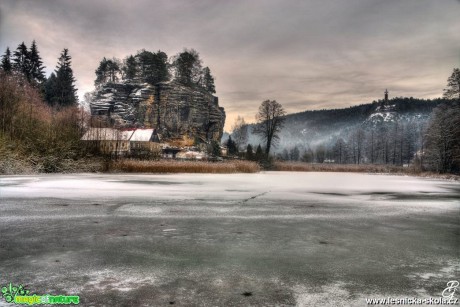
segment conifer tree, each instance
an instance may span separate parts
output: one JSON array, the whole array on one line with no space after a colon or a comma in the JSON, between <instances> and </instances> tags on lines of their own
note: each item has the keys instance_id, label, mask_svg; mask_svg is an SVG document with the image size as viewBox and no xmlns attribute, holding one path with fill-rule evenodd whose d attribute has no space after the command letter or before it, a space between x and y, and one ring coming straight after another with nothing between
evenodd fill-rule
<instances>
[{"instance_id":1,"label":"conifer tree","mask_svg":"<svg viewBox=\"0 0 460 307\"><path fill-rule=\"evenodd\" d=\"M56 77L54 97L52 100L56 102L60 106L64 106L75 105L78 100L76 94L77 89L74 87L75 79L73 75L73 71L71 67L71 57L68 52L68 49L65 48L62 52L55 70Z\"/></svg>"},{"instance_id":2,"label":"conifer tree","mask_svg":"<svg viewBox=\"0 0 460 307\"><path fill-rule=\"evenodd\" d=\"M254 159L254 155L252 145L250 144L248 144L246 150L246 156L245 156L247 160L252 160Z\"/></svg>"},{"instance_id":3,"label":"conifer tree","mask_svg":"<svg viewBox=\"0 0 460 307\"><path fill-rule=\"evenodd\" d=\"M43 73L44 69L43 62L39 54L35 40L32 43L29 54L29 66L28 79L31 81L39 84L46 80L45 74Z\"/></svg>"},{"instance_id":4,"label":"conifer tree","mask_svg":"<svg viewBox=\"0 0 460 307\"><path fill-rule=\"evenodd\" d=\"M138 70L137 69L137 63L135 58L133 55L129 55L124 61L124 65L122 69L123 73L123 79L128 80L132 80L136 78Z\"/></svg>"},{"instance_id":5,"label":"conifer tree","mask_svg":"<svg viewBox=\"0 0 460 307\"><path fill-rule=\"evenodd\" d=\"M7 73L10 73L12 69L11 58L11 53L9 47L7 47L6 51L2 58L1 65L2 70Z\"/></svg>"},{"instance_id":6,"label":"conifer tree","mask_svg":"<svg viewBox=\"0 0 460 307\"><path fill-rule=\"evenodd\" d=\"M27 47L24 42L22 42L13 53L13 64L12 66L14 71L18 73L23 74L30 82L30 73L29 75L30 67L30 55L28 50Z\"/></svg>"},{"instance_id":7,"label":"conifer tree","mask_svg":"<svg viewBox=\"0 0 460 307\"><path fill-rule=\"evenodd\" d=\"M256 150L255 156L255 160L258 161L262 161L264 159L264 155L261 145L259 144Z\"/></svg>"},{"instance_id":8,"label":"conifer tree","mask_svg":"<svg viewBox=\"0 0 460 307\"><path fill-rule=\"evenodd\" d=\"M214 81L214 77L211 74L209 67L205 67L203 70L203 87L209 92L213 94L216 93Z\"/></svg>"},{"instance_id":9,"label":"conifer tree","mask_svg":"<svg viewBox=\"0 0 460 307\"><path fill-rule=\"evenodd\" d=\"M56 75L53 71L50 76L46 81L44 84L44 96L46 101L49 105L54 106L58 104L56 92L56 86L57 82L56 79Z\"/></svg>"}]
</instances>

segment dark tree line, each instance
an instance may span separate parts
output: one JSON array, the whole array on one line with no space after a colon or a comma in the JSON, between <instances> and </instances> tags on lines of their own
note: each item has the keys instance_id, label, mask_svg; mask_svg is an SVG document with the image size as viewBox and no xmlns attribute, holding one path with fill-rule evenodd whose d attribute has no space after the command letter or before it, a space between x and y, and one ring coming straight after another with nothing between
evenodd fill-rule
<instances>
[{"instance_id":1,"label":"dark tree line","mask_svg":"<svg viewBox=\"0 0 460 307\"><path fill-rule=\"evenodd\" d=\"M78 100L76 93L75 80L71 66L71 59L67 48L63 50L59 58L55 71L47 79L44 72L45 68L38 50L37 44L34 39L29 49L23 41L12 54L8 46L2 58L1 68L5 74L17 75L24 78L33 86L40 90L45 100L49 105L58 107L65 106L73 106L77 104Z\"/></svg>"},{"instance_id":2,"label":"dark tree line","mask_svg":"<svg viewBox=\"0 0 460 307\"><path fill-rule=\"evenodd\" d=\"M129 82L133 82L154 84L171 80L172 76L179 83L189 86L198 86L211 93L216 93L215 89L214 78L211 73L209 67L203 67L199 54L195 49L184 49L183 51L174 56L169 61L167 54L159 49L156 53L144 50L139 51L136 55L129 55L122 61L116 58L108 59L104 57L95 72L96 74L95 86L100 86L110 82L117 82L121 80Z\"/></svg>"}]
</instances>

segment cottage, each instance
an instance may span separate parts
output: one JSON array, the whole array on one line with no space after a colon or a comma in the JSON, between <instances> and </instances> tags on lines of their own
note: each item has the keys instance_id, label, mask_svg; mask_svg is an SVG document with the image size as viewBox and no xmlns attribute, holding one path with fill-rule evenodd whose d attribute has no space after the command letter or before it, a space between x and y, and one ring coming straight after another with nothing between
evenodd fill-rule
<instances>
[{"instance_id":1,"label":"cottage","mask_svg":"<svg viewBox=\"0 0 460 307\"><path fill-rule=\"evenodd\" d=\"M130 145L129 141L131 137L135 130L119 130L111 128L90 128L83 136L80 140L85 141L91 146L93 146L105 154L108 154L120 156L128 155L130 151Z\"/></svg>"},{"instance_id":2,"label":"cottage","mask_svg":"<svg viewBox=\"0 0 460 307\"><path fill-rule=\"evenodd\" d=\"M141 158L150 158L160 156L161 150L161 144L160 146L161 137L156 131L155 129L136 129L130 139L130 150L131 156Z\"/></svg>"}]
</instances>

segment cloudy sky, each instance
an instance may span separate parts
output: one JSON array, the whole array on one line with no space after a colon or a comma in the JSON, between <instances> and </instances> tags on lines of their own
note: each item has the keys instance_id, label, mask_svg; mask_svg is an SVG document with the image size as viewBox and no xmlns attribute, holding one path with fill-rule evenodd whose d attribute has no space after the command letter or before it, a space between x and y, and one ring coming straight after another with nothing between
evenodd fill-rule
<instances>
[{"instance_id":1,"label":"cloudy sky","mask_svg":"<svg viewBox=\"0 0 460 307\"><path fill-rule=\"evenodd\" d=\"M13 50L23 41L28 45L35 39L47 69L47 74L51 73L63 48L68 48L73 60L73 66L80 98L87 92L93 90L94 72L103 57L124 57L141 49L155 51L159 49L172 56L185 48L194 48L199 52L205 65L210 67L216 79L217 94L227 113L226 131L230 130L236 116L241 115L251 123L262 100L275 99L290 113L307 110L349 106L369 102L382 98L384 89L389 88L390 96L410 96L422 98L440 97L453 68L460 66L460 0L231 0L77 0L0 0L0 50L2 54L8 45Z\"/></svg>"}]
</instances>

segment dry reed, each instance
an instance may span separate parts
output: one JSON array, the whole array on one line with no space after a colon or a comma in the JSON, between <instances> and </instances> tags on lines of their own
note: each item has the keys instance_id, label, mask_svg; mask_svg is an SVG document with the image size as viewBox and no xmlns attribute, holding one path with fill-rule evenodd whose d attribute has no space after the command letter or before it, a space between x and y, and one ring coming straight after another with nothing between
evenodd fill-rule
<instances>
[{"instance_id":1,"label":"dry reed","mask_svg":"<svg viewBox=\"0 0 460 307\"><path fill-rule=\"evenodd\" d=\"M124 159L126 160L115 161L110 167L111 171L116 171L132 173L255 173L260 171L260 167L257 163L249 161L237 161L215 162L193 161L180 161L172 160L150 161L132 160Z\"/></svg>"}]
</instances>

